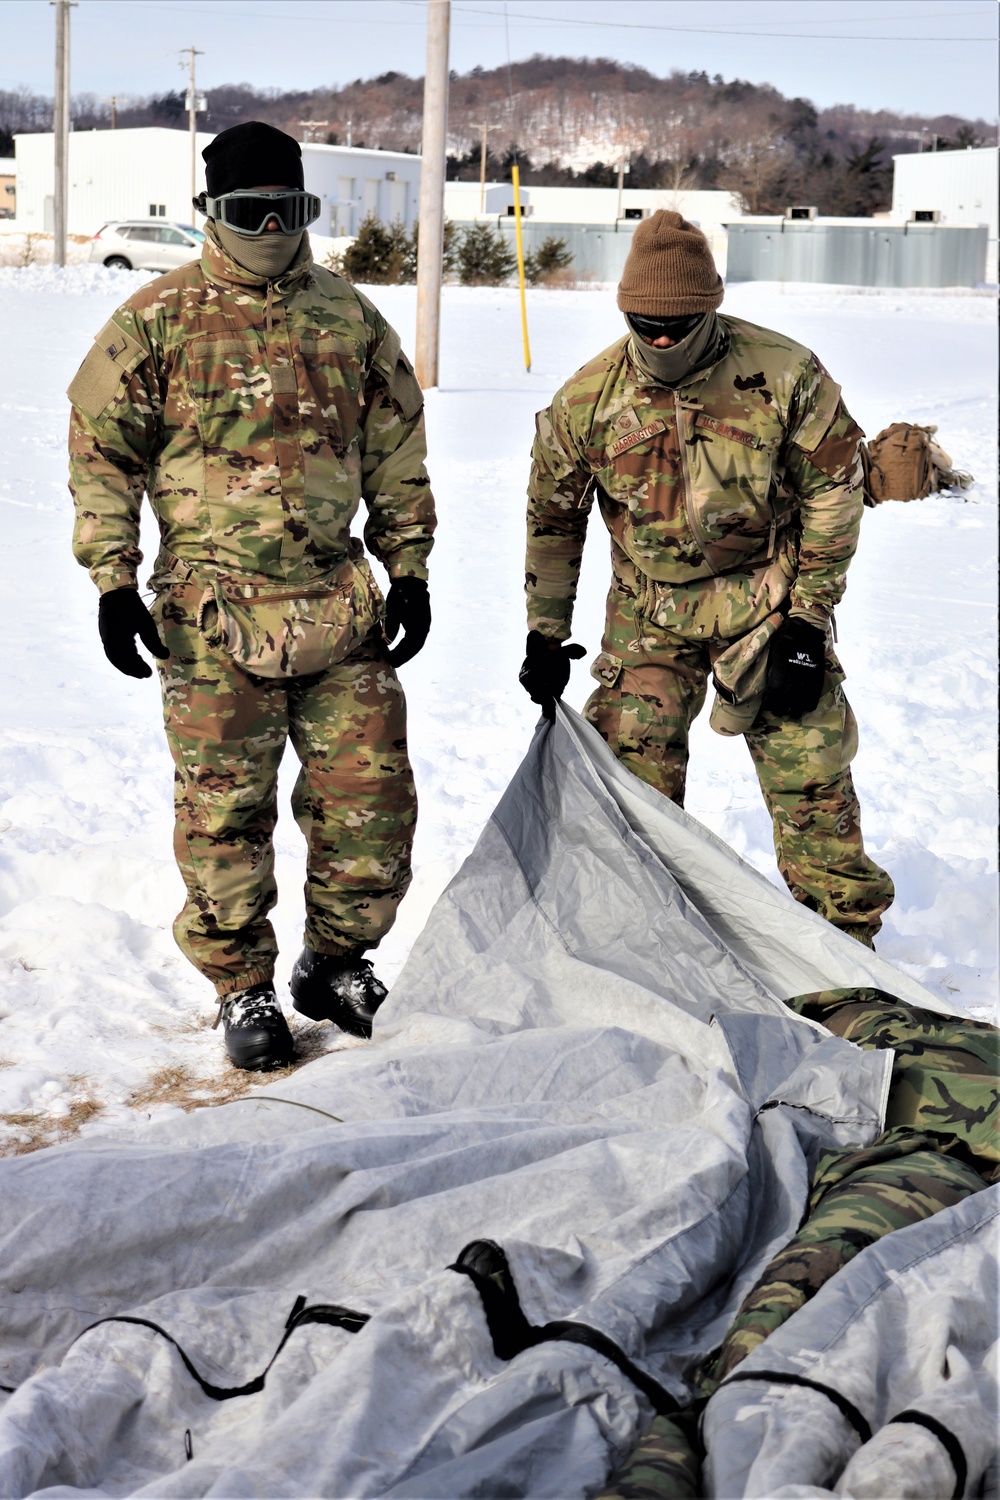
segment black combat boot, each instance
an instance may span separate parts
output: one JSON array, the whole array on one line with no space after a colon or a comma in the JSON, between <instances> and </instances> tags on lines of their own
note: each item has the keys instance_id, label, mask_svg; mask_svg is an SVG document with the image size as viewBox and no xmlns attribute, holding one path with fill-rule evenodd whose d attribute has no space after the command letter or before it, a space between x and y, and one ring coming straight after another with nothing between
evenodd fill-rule
<instances>
[{"instance_id":1,"label":"black combat boot","mask_svg":"<svg viewBox=\"0 0 1000 1500\"><path fill-rule=\"evenodd\" d=\"M349 957L322 954L305 947L294 965L290 982L295 1010L315 1021L329 1020L356 1037L371 1038L374 1014L387 995L387 989L374 974L371 963L361 957L361 950Z\"/></svg>"},{"instance_id":2,"label":"black combat boot","mask_svg":"<svg viewBox=\"0 0 1000 1500\"><path fill-rule=\"evenodd\" d=\"M223 997L215 1024L223 1023L227 1055L235 1067L252 1071L266 1071L289 1065L294 1059L294 1044L271 982L265 982Z\"/></svg>"}]
</instances>

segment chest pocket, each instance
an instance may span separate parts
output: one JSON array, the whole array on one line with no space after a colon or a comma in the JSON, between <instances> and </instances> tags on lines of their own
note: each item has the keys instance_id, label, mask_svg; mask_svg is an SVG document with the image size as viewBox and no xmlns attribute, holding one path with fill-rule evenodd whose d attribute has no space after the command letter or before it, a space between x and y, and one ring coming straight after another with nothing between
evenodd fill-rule
<instances>
[{"instance_id":1,"label":"chest pocket","mask_svg":"<svg viewBox=\"0 0 1000 1500\"><path fill-rule=\"evenodd\" d=\"M643 508L642 497L651 489L657 488L660 478L676 479L679 469L675 424L657 413L650 413L632 430L619 433L612 428L605 448L594 455L599 482L611 498L635 511Z\"/></svg>"},{"instance_id":2,"label":"chest pocket","mask_svg":"<svg viewBox=\"0 0 1000 1500\"><path fill-rule=\"evenodd\" d=\"M324 455L342 459L357 437L363 409L361 392L362 376L361 348L354 340L341 334L317 332L299 336L296 365L301 369L300 416L303 446L309 467L310 456L322 463Z\"/></svg>"},{"instance_id":3,"label":"chest pocket","mask_svg":"<svg viewBox=\"0 0 1000 1500\"><path fill-rule=\"evenodd\" d=\"M777 491L778 454L782 434L779 424L751 427L699 411L689 433L685 457L691 495L707 539L718 547L743 552L752 551L759 539L768 537L773 517L772 495Z\"/></svg>"},{"instance_id":4,"label":"chest pocket","mask_svg":"<svg viewBox=\"0 0 1000 1500\"><path fill-rule=\"evenodd\" d=\"M195 339L188 346L188 381L202 443L208 459L245 456L251 445L271 436L273 429L272 386L263 348L251 330L243 335L224 335Z\"/></svg>"}]
</instances>

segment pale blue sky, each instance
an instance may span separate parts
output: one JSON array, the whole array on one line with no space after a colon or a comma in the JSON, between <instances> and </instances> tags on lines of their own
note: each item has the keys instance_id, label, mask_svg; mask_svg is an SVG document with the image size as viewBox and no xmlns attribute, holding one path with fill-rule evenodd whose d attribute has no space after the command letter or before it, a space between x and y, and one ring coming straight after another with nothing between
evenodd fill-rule
<instances>
[{"instance_id":1,"label":"pale blue sky","mask_svg":"<svg viewBox=\"0 0 1000 1500\"><path fill-rule=\"evenodd\" d=\"M786 94L807 96L820 106L841 103L933 114L947 112L997 119L997 8L992 0L753 0L508 0L510 51L514 61L535 53L603 57L640 64L661 75L677 68L771 83ZM182 84L177 49L194 44L206 53L199 63L199 85L246 82L262 88L308 89L389 71L423 74L425 41L423 0L82 0L72 13L72 88L101 96L166 92ZM1 8L0 88L27 87L34 92L51 93L54 11L46 0L5 0ZM453 0L451 63L456 70L503 65L507 56L503 0Z\"/></svg>"}]
</instances>

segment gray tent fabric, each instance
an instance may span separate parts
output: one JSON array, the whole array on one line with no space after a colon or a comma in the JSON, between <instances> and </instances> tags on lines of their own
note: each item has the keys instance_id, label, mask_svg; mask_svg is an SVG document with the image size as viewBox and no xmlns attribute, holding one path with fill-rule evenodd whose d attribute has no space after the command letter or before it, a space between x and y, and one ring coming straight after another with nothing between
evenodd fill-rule
<instances>
[{"instance_id":1,"label":"gray tent fabric","mask_svg":"<svg viewBox=\"0 0 1000 1500\"><path fill-rule=\"evenodd\" d=\"M895 1232L865 1249L739 1366L740 1380L724 1384L707 1405L703 1427L708 1491L711 1495L767 1498L834 1495L864 1500L898 1496L936 1500L953 1494L978 1493L978 1482L996 1454L998 1432L997 1251L1000 1189L993 1186L918 1224ZM865 1443L833 1400L815 1388L769 1381L774 1372L806 1378L849 1400L874 1434Z\"/></svg>"},{"instance_id":2,"label":"gray tent fabric","mask_svg":"<svg viewBox=\"0 0 1000 1500\"><path fill-rule=\"evenodd\" d=\"M693 1365L718 1344L744 1295L800 1222L816 1150L868 1145L882 1128L892 1054L861 1050L786 1010L780 997L840 985L876 985L932 1009L945 1009L920 987L772 887L694 821L625 772L581 718L561 708L554 726L543 725L478 844L438 903L379 1016L372 1044L326 1055L250 1097L114 1139L96 1136L0 1163L0 1455L2 1496L580 1496L596 1493L652 1420L654 1399L689 1400ZM611 1342L599 1348L549 1338L509 1357L498 1355L477 1285L448 1267L474 1238L502 1245L527 1322L584 1325Z\"/></svg>"}]
</instances>

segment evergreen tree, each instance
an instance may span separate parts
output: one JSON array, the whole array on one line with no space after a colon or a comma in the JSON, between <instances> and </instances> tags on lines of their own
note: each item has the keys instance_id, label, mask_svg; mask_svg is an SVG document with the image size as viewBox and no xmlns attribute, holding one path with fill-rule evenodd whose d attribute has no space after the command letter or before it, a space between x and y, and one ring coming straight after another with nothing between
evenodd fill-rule
<instances>
[{"instance_id":1,"label":"evergreen tree","mask_svg":"<svg viewBox=\"0 0 1000 1500\"><path fill-rule=\"evenodd\" d=\"M415 270L411 275L411 266L415 265L415 248L401 221L397 220L387 227L373 214L368 214L361 223L357 237L344 253L342 274L350 281L373 285L394 284L415 279Z\"/></svg>"},{"instance_id":2,"label":"evergreen tree","mask_svg":"<svg viewBox=\"0 0 1000 1500\"><path fill-rule=\"evenodd\" d=\"M506 236L497 228L487 222L471 224L465 231L459 244L457 257L459 277L462 285L501 285L509 279L517 264L516 254Z\"/></svg>"},{"instance_id":3,"label":"evergreen tree","mask_svg":"<svg viewBox=\"0 0 1000 1500\"><path fill-rule=\"evenodd\" d=\"M564 239L554 236L547 236L539 247L525 257L525 274L527 282L532 285L545 284L558 278L558 273L570 266L573 258Z\"/></svg>"}]
</instances>

